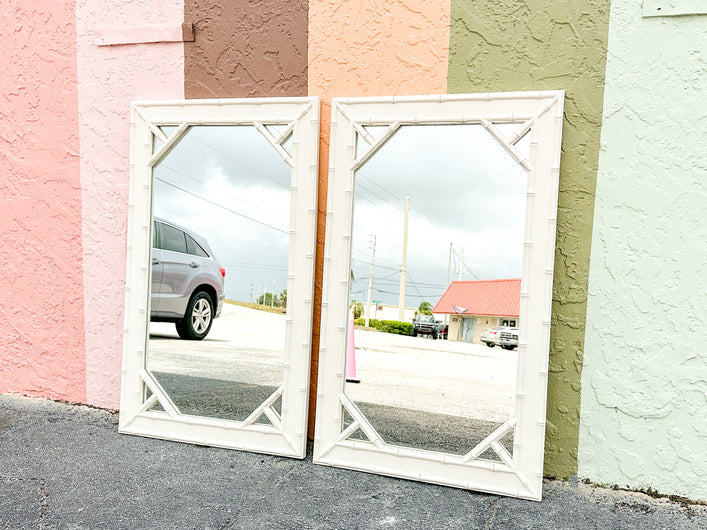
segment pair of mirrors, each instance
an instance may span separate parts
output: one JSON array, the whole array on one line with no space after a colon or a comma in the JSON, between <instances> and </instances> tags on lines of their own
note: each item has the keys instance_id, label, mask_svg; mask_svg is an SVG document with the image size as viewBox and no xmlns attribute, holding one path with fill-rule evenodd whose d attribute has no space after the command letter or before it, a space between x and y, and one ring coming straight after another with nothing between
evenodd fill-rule
<instances>
[{"instance_id":1,"label":"pair of mirrors","mask_svg":"<svg viewBox=\"0 0 707 530\"><path fill-rule=\"evenodd\" d=\"M563 103L562 91L333 100L314 461L323 464L538 500L541 495L555 224ZM132 107L131 154L124 348L120 432L300 458L305 457L313 310L320 104L316 97L134 103ZM515 331L515 342L503 347L479 342L482 332L496 327ZM434 309L433 331L418 329L412 321Z\"/></svg>"}]
</instances>

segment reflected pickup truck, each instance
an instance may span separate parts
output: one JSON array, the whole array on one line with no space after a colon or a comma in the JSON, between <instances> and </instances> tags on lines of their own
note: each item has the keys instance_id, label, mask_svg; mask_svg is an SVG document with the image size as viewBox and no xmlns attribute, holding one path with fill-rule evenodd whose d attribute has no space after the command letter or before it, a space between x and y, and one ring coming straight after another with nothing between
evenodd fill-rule
<instances>
[{"instance_id":1,"label":"reflected pickup truck","mask_svg":"<svg viewBox=\"0 0 707 530\"><path fill-rule=\"evenodd\" d=\"M518 328L505 328L500 332L499 343L501 347L507 350L511 350L518 347Z\"/></svg>"},{"instance_id":2,"label":"reflected pickup truck","mask_svg":"<svg viewBox=\"0 0 707 530\"><path fill-rule=\"evenodd\" d=\"M424 335L430 335L434 339L438 339L439 326L433 315L420 315L415 319L413 321L413 336Z\"/></svg>"}]
</instances>

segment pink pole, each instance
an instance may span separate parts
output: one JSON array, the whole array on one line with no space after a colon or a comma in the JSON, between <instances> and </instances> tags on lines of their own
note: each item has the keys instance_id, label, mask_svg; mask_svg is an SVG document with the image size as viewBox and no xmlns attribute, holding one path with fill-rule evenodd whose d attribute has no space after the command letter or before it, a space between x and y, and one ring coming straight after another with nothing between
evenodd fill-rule
<instances>
[{"instance_id":1,"label":"pink pole","mask_svg":"<svg viewBox=\"0 0 707 530\"><path fill-rule=\"evenodd\" d=\"M354 322L352 318L349 321L347 339L346 368L346 382L358 383L361 381L356 376L355 348L354 333Z\"/></svg>"}]
</instances>

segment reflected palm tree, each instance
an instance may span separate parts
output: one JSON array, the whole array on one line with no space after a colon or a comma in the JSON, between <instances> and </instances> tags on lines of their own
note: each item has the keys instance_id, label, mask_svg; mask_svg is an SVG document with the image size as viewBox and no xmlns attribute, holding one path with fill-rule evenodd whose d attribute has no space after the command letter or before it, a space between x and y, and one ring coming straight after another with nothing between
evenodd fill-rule
<instances>
[{"instance_id":1,"label":"reflected palm tree","mask_svg":"<svg viewBox=\"0 0 707 530\"><path fill-rule=\"evenodd\" d=\"M433 307L429 302L423 301L419 306L418 311L420 314L427 315L432 315L432 311Z\"/></svg>"},{"instance_id":2,"label":"reflected palm tree","mask_svg":"<svg viewBox=\"0 0 707 530\"><path fill-rule=\"evenodd\" d=\"M353 318L356 319L360 318L363 313L363 303L359 302L354 299L353 299L350 304L350 310L352 310L353 314Z\"/></svg>"},{"instance_id":3,"label":"reflected palm tree","mask_svg":"<svg viewBox=\"0 0 707 530\"><path fill-rule=\"evenodd\" d=\"M349 309L352 311L354 320L360 318L363 313L363 303L355 300L355 298L351 300ZM350 278L352 284L355 280L353 269L350 269Z\"/></svg>"}]
</instances>

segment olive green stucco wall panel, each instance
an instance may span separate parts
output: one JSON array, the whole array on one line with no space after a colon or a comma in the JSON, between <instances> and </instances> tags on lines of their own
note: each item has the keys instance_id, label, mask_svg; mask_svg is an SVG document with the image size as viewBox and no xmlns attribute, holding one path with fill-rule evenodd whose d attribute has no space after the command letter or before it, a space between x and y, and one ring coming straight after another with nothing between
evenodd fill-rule
<instances>
[{"instance_id":1,"label":"olive green stucco wall panel","mask_svg":"<svg viewBox=\"0 0 707 530\"><path fill-rule=\"evenodd\" d=\"M449 93L565 89L566 95L558 210L546 435L545 474L565 478L576 473L579 421L581 371L583 359L588 277L595 188L599 153L610 0L589 0L585 2L558 3L547 0L528 0L522 3L512 0L452 0L448 89Z\"/></svg>"}]
</instances>

